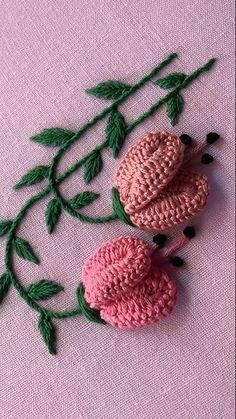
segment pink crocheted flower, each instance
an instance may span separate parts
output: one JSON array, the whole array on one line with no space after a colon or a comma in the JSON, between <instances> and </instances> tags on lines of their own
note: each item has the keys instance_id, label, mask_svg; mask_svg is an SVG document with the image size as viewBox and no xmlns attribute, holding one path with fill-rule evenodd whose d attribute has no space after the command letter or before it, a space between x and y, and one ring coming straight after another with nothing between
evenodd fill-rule
<instances>
[{"instance_id":1,"label":"pink crocheted flower","mask_svg":"<svg viewBox=\"0 0 236 419\"><path fill-rule=\"evenodd\" d=\"M100 311L101 318L112 325L121 328L131 328L138 327L155 322L171 312L176 302L176 285L165 269L165 268L157 265L152 256L154 248L142 240L134 237L122 237L103 244L85 263L82 272L82 280L84 287L84 296L87 303L92 308Z\"/></svg>"},{"instance_id":2,"label":"pink crocheted flower","mask_svg":"<svg viewBox=\"0 0 236 419\"><path fill-rule=\"evenodd\" d=\"M119 198L125 212L129 216L129 220L136 226L147 231L153 231L164 230L188 220L195 215L204 207L209 193L208 186L208 182L206 176L191 171L187 165L188 156L186 153L186 147L176 135L162 131L154 133L147 133L137 142L131 147L120 163L115 178L115 187L119 194Z\"/></svg>"}]
</instances>

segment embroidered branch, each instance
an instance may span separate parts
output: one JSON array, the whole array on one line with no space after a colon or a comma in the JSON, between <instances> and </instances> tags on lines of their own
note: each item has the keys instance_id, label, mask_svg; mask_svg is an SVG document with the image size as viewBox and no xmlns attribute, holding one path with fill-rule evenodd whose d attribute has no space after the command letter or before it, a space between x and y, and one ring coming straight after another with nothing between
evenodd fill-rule
<instances>
[{"instance_id":1,"label":"embroidered branch","mask_svg":"<svg viewBox=\"0 0 236 419\"><path fill-rule=\"evenodd\" d=\"M155 113L161 106L166 105L168 117L173 125L177 122L178 118L183 110L183 99L179 92L188 86L192 81L211 68L215 60L211 59L188 76L182 73L172 73L155 82L161 89L173 89L160 99L131 123L127 123L118 109L119 105L146 83L151 80L173 60L178 54L172 53L136 83L132 85L119 81L109 80L87 90L88 93L104 100L112 100L112 103L84 125L76 132L60 128L45 129L40 133L33 136L31 140L44 146L59 147L49 164L38 166L30 170L14 185L14 189L31 186L48 178L48 185L38 193L29 198L13 220L0 220L0 236L6 236L5 261L5 272L0 277L0 303L6 296L9 288L12 284L29 307L38 313L38 327L44 341L50 353L55 353L56 331L52 319L62 319L75 316L82 313L88 320L104 323L101 312L91 305L86 297L86 284L80 285L77 290L75 307L69 310L55 311L46 308L40 305L40 300L46 299L62 291L62 286L51 279L42 279L26 288L22 285L15 272L12 261L12 255L14 251L19 257L34 263L39 263L39 259L28 242L16 234L21 222L34 205L48 194L53 194L45 210L45 220L47 229L49 233L53 232L63 210L81 221L92 223L102 223L111 221L118 218L131 225L136 225L130 214L125 212L123 199L117 189L112 189L112 201L113 211L107 215L92 217L80 212L80 209L85 207L99 197L98 193L88 190L79 192L67 201L62 197L57 186L78 169L83 167L83 175L86 185L101 172L103 165L102 150L110 148L114 159L119 155L126 137L133 129ZM106 116L108 116L104 140L86 155L72 165L63 173L56 178L55 174L59 163L65 152L89 129ZM216 134L211 132L208 143L214 143ZM198 147L198 151L193 150L191 158L203 149ZM209 162L209 158L204 157L205 162ZM110 323L119 321L113 319Z\"/></svg>"}]
</instances>

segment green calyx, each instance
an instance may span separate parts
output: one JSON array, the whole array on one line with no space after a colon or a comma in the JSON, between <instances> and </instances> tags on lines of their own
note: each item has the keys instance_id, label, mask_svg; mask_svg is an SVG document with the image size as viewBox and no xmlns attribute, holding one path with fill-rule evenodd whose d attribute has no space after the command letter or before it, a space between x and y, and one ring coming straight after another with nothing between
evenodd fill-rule
<instances>
[{"instance_id":1,"label":"green calyx","mask_svg":"<svg viewBox=\"0 0 236 419\"><path fill-rule=\"evenodd\" d=\"M126 118L120 113L119 106L131 95L140 89L146 82L150 82L155 76L177 57L177 53L172 53L134 84L127 84L117 80L100 83L87 91L91 94L104 99L111 99L112 103L107 106L100 112L81 126L79 130L75 132L62 128L48 128L30 138L32 141L48 147L59 147L49 164L43 165L41 164L27 171L15 185L14 189L37 185L44 181L48 180L48 185L27 200L14 219L0 220L0 237L6 237L5 254L5 272L0 277L0 303L4 301L11 286L15 288L19 295L31 309L38 313L38 328L51 355L56 353L56 329L54 325L54 320L64 319L82 314L90 321L104 323L100 316L100 312L89 307L84 297L84 288L81 283L76 291L77 300L74 308L59 311L51 310L40 304L40 301L52 297L62 291L62 285L48 279L42 279L26 288L14 272L13 262L14 254L28 262L39 264L39 259L31 244L26 240L16 235L20 225L34 205L48 195L52 195L45 209L45 220L48 232L53 232L61 217L63 211L82 222L103 224L118 219L134 227L120 200L119 193L116 188L112 188L112 206L114 211L110 214L93 217L84 213L84 207L96 200L99 194L92 191L79 191L66 202L57 187L78 169L82 169L85 183L89 183L102 172L103 164L103 151L110 148L114 158L118 156L129 133L149 117L153 116L158 109L166 104L167 114L173 126L176 122L183 109L183 100L180 92L189 85L203 73L211 68L215 60L211 59L188 75L180 73L172 73L161 78L156 83L160 88L173 89L157 100L145 111L130 123L126 123ZM77 160L60 175L56 176L61 159L66 151L90 129L107 116L108 118L105 130L105 138L88 153Z\"/></svg>"},{"instance_id":2,"label":"green calyx","mask_svg":"<svg viewBox=\"0 0 236 419\"><path fill-rule=\"evenodd\" d=\"M77 289L77 300L82 313L85 317L88 320L92 322L103 324L106 324L106 322L101 318L100 313L99 311L91 308L86 301L84 295L84 287L82 283L80 283Z\"/></svg>"},{"instance_id":3,"label":"green calyx","mask_svg":"<svg viewBox=\"0 0 236 419\"><path fill-rule=\"evenodd\" d=\"M130 217L126 213L122 204L120 200L119 193L117 189L113 187L112 190L112 202L113 212L116 214L117 218L121 220L127 224L133 227L135 227L135 226L130 219Z\"/></svg>"}]
</instances>

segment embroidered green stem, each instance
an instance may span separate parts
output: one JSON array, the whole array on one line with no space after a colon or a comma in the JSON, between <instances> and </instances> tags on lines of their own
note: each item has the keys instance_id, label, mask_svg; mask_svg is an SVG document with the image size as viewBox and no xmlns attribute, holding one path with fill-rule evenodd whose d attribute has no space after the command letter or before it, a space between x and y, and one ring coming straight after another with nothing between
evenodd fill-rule
<instances>
[{"instance_id":1,"label":"embroidered green stem","mask_svg":"<svg viewBox=\"0 0 236 419\"><path fill-rule=\"evenodd\" d=\"M113 212L109 215L97 217L91 217L76 211L69 203L64 200L57 188L58 185L88 161L88 159L100 152L106 148L111 146L107 138L99 145L95 147L92 151L69 167L64 173L55 178L56 169L61 157L69 148L78 139L89 129L111 112L116 112L113 116L115 117L115 123L122 123L122 131L117 134L129 133L138 125L147 118L152 115L163 105L185 88L202 73L210 69L215 60L211 59L203 66L199 68L190 75L182 78L182 82L176 86L173 90L153 104L149 109L128 125L125 125L121 115L117 114L117 107L130 95L136 91L175 58L178 54L172 53L163 61L134 85L130 86L120 82L113 83L113 96L116 100L83 126L78 132L71 136L71 132L64 130L54 130L57 136L54 140L54 145L61 145L62 134L67 136L66 140L53 157L50 166L42 166L30 172L30 177L25 176L16 186L16 188L26 185L30 185L36 180L43 179L48 175L49 182L47 187L40 192L28 199L13 221L5 221L0 224L0 235L7 234L7 238L5 252L5 273L2 278L2 295L4 297L11 282L23 300L27 303L29 307L39 313L39 329L48 348L51 353L55 353L54 340L54 327L50 319L62 319L75 316L82 313L95 321L99 320L97 313L93 312L84 306L81 291L75 308L67 310L57 311L51 310L41 306L24 287L18 279L13 266L13 258L14 244L16 240L16 233L21 222L33 205L50 193L54 194L55 198L65 211L82 221L93 223L104 223L115 219L119 217L130 224L129 220L124 213L115 190L113 190ZM115 156L119 153L120 142L113 145L113 155ZM50 221L49 228L51 231L54 223ZM123 93L119 96L119 89L123 89ZM47 137L44 144L48 144L49 139ZM18 242L28 243L21 239ZM45 284L46 280L42 280L41 283ZM60 290L59 286L53 290ZM122 135L119 141L123 141ZM100 163L98 159L97 163L98 167ZM59 215L55 211L54 216ZM35 262L36 257L33 254ZM90 178L88 175L88 182Z\"/></svg>"},{"instance_id":2,"label":"embroidered green stem","mask_svg":"<svg viewBox=\"0 0 236 419\"><path fill-rule=\"evenodd\" d=\"M49 188L47 188L32 197L27 201L18 214L13 222L7 238L5 257L5 262L6 272L9 277L11 282L19 293L20 295L30 307L38 312L38 313L46 315L53 318L61 319L74 316L81 313L81 309L77 306L73 309L62 311L56 311L50 310L40 306L37 302L30 298L25 288L21 284L17 278L13 268L12 259L12 255L13 243L15 236L15 232L21 221L26 215L29 210L33 205L49 193Z\"/></svg>"},{"instance_id":3,"label":"embroidered green stem","mask_svg":"<svg viewBox=\"0 0 236 419\"><path fill-rule=\"evenodd\" d=\"M15 233L21 222L33 205L51 192L51 186L49 185L40 192L28 199L17 215L14 221L8 224L10 228L8 232L5 255L5 262L6 274L10 280L10 281L30 308L34 309L36 311L41 315L50 318L62 319L80 314L82 309L78 306L70 310L58 311L53 311L43 307L29 296L23 285L21 284L16 275L13 268L12 255L15 237ZM73 141L69 140L65 145L58 150L65 150L69 148L70 144L80 137L88 128L94 125L112 110L112 108L117 106L124 101L126 97L133 93L154 76L175 58L177 57L177 53L172 53L164 60L146 75L136 84L133 86L110 106L106 108L86 124L77 132L73 138ZM100 222L102 223L110 221L116 218L116 214L112 214L107 216L93 218L76 212L77 216L81 221L94 222ZM57 178L56 183L59 184L68 177L84 163L85 157L69 168L61 175ZM90 154L95 151L100 151L107 147L107 142L105 141L96 147Z\"/></svg>"},{"instance_id":4,"label":"embroidered green stem","mask_svg":"<svg viewBox=\"0 0 236 419\"><path fill-rule=\"evenodd\" d=\"M117 213L113 212L111 215L94 217L88 216L75 211L71 206L62 196L57 187L57 183L62 179L65 174L57 180L54 177L57 167L62 156L76 140L77 140L92 126L98 121L102 119L104 115L101 112L99 115L85 125L70 139L59 149L53 158L49 170L48 179L51 190L63 209L73 217L89 223L102 223L114 220L118 218ZM209 70L215 62L215 59L210 59L207 63L200 67L188 76L175 88L151 106L147 111L142 114L130 124L126 128L125 130L128 135L134 128L146 119L151 116L164 104L169 102L171 98L175 97L179 92L180 90L185 88L203 73ZM72 173L84 164L84 163L89 156L96 151L101 151L109 146L109 145L106 139L102 143L68 169L66 173ZM118 106L117 105L117 101L113 102Z\"/></svg>"}]
</instances>

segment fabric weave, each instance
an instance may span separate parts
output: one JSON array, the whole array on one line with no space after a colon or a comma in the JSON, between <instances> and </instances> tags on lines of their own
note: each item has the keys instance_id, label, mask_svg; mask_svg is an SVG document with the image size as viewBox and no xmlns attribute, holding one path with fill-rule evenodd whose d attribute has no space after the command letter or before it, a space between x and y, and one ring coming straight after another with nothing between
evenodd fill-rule
<instances>
[{"instance_id":1,"label":"fabric weave","mask_svg":"<svg viewBox=\"0 0 236 419\"><path fill-rule=\"evenodd\" d=\"M104 107L104 100L86 94L84 90L110 78L132 84L170 52L177 51L180 57L161 73L160 78L173 71L189 73L210 57L218 57L215 67L183 92L186 105L174 130L178 136L185 132L199 142L211 131L218 132L222 138L213 148L214 167L204 168L212 188L205 211L194 221L198 236L178 254L187 264L177 272L178 300L174 312L162 322L140 329L128 331L88 322L82 317L54 322L58 329L58 354L53 358L43 346L37 328L37 318L12 289L0 307L0 419L233 419L233 294L234 268L233 264L234 154L234 93L233 89L234 25L234 2L197 0L119 0L42 0L0 1L0 8L0 95L1 99L0 114L1 147L0 160L0 205L1 219L12 219L32 192L40 191L40 184L14 192L11 187L29 170L37 165L47 165L54 150L27 140L45 128L60 127L74 131ZM109 224L88 226L63 213L51 236L47 232L43 218L49 198L36 205L20 228L19 235L29 241L42 262L35 266L17 257L13 259L16 271L25 286L44 278L58 281L66 290L42 303L53 309L71 308L75 301L75 291L80 280L82 267L89 255L104 242L125 235L134 235L151 243L151 234L139 231L118 220ZM110 213L110 194L117 164L127 150L145 132L171 129L164 107L133 131L127 138L118 161L114 161L109 150L104 151L104 169L91 185L91 190L102 195L84 211L90 215ZM164 93L154 83L149 83L119 108L128 124ZM104 138L104 120L85 135L65 156L59 168L61 172ZM88 189L82 180L83 172L79 171L59 187L65 199ZM4 245L0 238L0 274L3 270ZM177 229L169 231L171 236L180 235Z\"/></svg>"}]
</instances>

